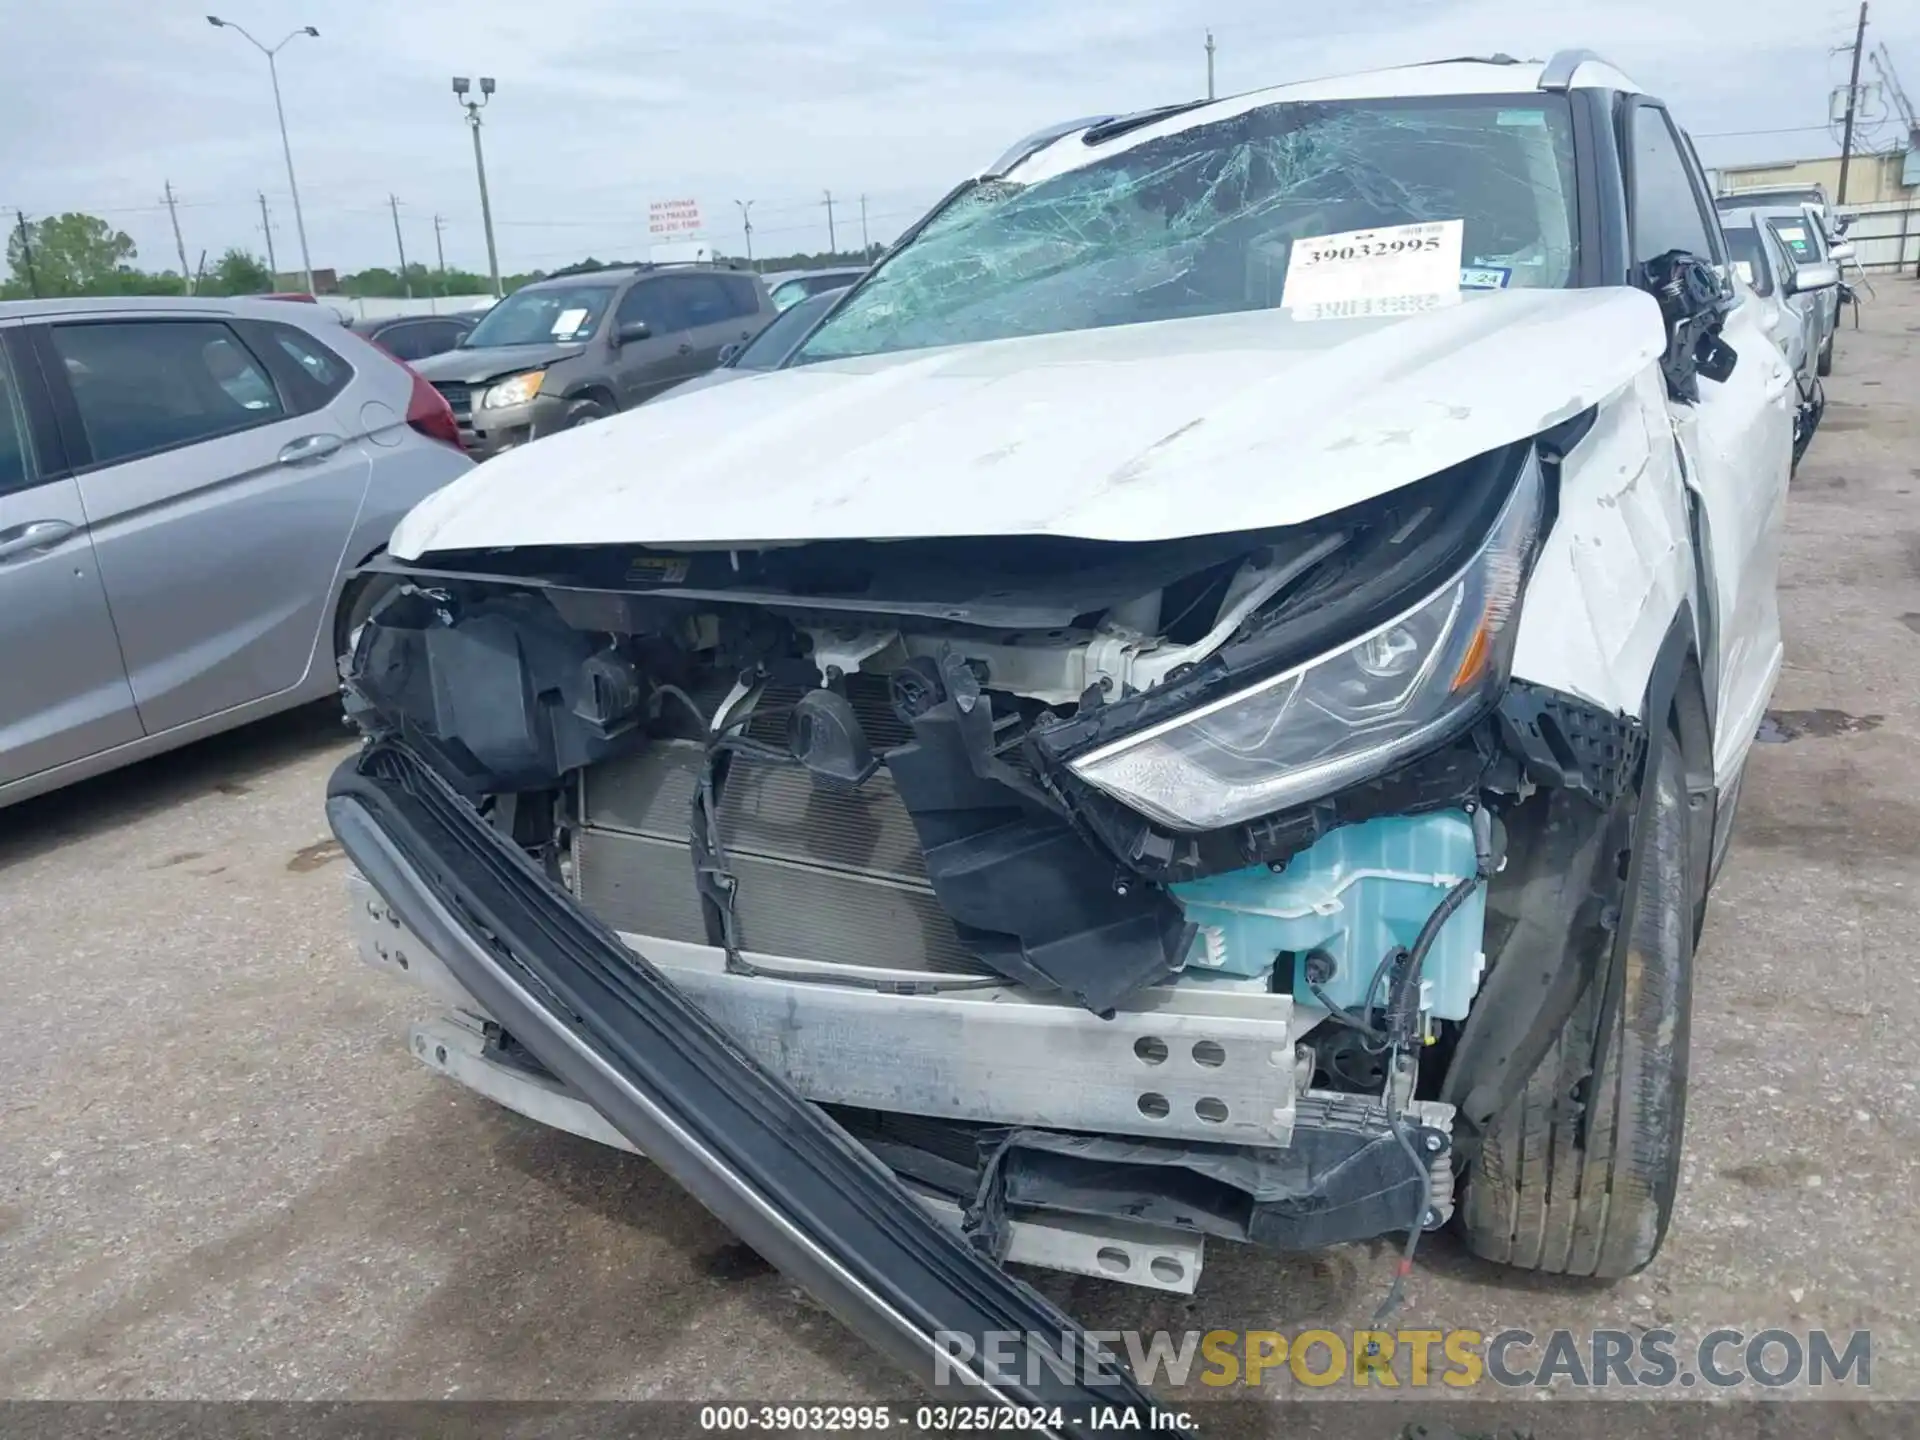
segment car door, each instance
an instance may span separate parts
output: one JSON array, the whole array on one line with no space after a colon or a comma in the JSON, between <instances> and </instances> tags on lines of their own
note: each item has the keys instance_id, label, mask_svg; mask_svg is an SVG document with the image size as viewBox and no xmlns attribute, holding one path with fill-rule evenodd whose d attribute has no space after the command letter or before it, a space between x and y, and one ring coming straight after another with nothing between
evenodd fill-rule
<instances>
[{"instance_id":1,"label":"car door","mask_svg":"<svg viewBox=\"0 0 1920 1440\"><path fill-rule=\"evenodd\" d=\"M1739 357L1726 381L1700 380L1698 404L1668 402L1671 422L1697 502L1710 616L1704 627L1708 678L1716 716L1716 777L1728 783L1755 734L1780 666L1782 650L1777 593L1780 536L1790 468L1796 387L1783 355L1766 334L1755 305L1737 304L1727 315L1722 336ZM1659 103L1639 98L1629 104L1624 117L1633 259L1637 265L1678 248L1724 267L1720 233L1698 165Z\"/></svg>"},{"instance_id":2,"label":"car door","mask_svg":"<svg viewBox=\"0 0 1920 1440\"><path fill-rule=\"evenodd\" d=\"M74 468L133 695L145 730L155 734L289 690L306 679L352 525L365 500L372 465L355 422L330 406L353 375L345 360L296 327L203 314L151 313L58 321L41 329L39 349ZM273 339L280 331L299 338L282 348Z\"/></svg>"},{"instance_id":3,"label":"car door","mask_svg":"<svg viewBox=\"0 0 1920 1440\"><path fill-rule=\"evenodd\" d=\"M22 328L0 329L0 658L0 786L141 738L142 732L109 611L77 482L68 471L48 409L37 360Z\"/></svg>"},{"instance_id":4,"label":"car door","mask_svg":"<svg viewBox=\"0 0 1920 1440\"><path fill-rule=\"evenodd\" d=\"M614 348L611 369L620 407L632 408L689 376L683 336L677 333L677 319L665 277L647 277L636 281L619 300L607 338ZM621 331L637 322L647 325L646 337L621 341Z\"/></svg>"},{"instance_id":5,"label":"car door","mask_svg":"<svg viewBox=\"0 0 1920 1440\"><path fill-rule=\"evenodd\" d=\"M685 349L681 353L688 363L688 376L703 374L718 366L721 351L729 344L744 343L754 332L749 318L758 306L751 278L707 272L673 276L668 280Z\"/></svg>"}]
</instances>

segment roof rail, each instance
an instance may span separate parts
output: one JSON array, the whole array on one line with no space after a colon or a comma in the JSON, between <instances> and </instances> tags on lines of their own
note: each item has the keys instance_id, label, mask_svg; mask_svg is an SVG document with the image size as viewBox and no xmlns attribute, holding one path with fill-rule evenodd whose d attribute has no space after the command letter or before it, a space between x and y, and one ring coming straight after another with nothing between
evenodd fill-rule
<instances>
[{"instance_id":1,"label":"roof rail","mask_svg":"<svg viewBox=\"0 0 1920 1440\"><path fill-rule=\"evenodd\" d=\"M1564 92L1570 88L1574 75L1582 64L1589 62L1610 63L1593 51L1586 49L1569 49L1555 52L1546 63L1539 78L1537 88L1546 91Z\"/></svg>"},{"instance_id":2,"label":"roof rail","mask_svg":"<svg viewBox=\"0 0 1920 1440\"><path fill-rule=\"evenodd\" d=\"M1015 144L983 173L984 177L992 178L1001 176L1045 146L1071 133L1112 121L1116 116L1109 114L1084 117L1059 123L1033 133Z\"/></svg>"},{"instance_id":3,"label":"roof rail","mask_svg":"<svg viewBox=\"0 0 1920 1440\"><path fill-rule=\"evenodd\" d=\"M1450 64L1478 63L1483 64L1512 65L1527 63L1504 52L1497 52L1491 55L1467 55L1447 57L1418 63L1418 68Z\"/></svg>"}]
</instances>

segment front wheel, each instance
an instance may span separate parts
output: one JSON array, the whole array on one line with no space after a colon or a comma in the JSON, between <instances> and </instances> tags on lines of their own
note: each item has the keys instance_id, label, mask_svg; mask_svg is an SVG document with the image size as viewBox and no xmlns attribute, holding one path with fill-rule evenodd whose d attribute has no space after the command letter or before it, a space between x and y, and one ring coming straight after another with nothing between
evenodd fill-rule
<instances>
[{"instance_id":1,"label":"front wheel","mask_svg":"<svg viewBox=\"0 0 1920 1440\"><path fill-rule=\"evenodd\" d=\"M566 409L560 429L573 429L609 417L615 412L603 400L586 398L574 402Z\"/></svg>"},{"instance_id":2,"label":"front wheel","mask_svg":"<svg viewBox=\"0 0 1920 1440\"><path fill-rule=\"evenodd\" d=\"M1657 1255L1672 1216L1679 1173L1688 1071L1695 906L1684 760L1678 739L1669 731L1649 756L1652 809L1637 840L1639 876L1630 899L1629 938L1617 992L1609 1001L1605 972L1589 986L1519 1096L1489 1124L1468 1182L1462 1219L1470 1246L1478 1255L1516 1267L1559 1274L1618 1279L1640 1271Z\"/></svg>"}]
</instances>

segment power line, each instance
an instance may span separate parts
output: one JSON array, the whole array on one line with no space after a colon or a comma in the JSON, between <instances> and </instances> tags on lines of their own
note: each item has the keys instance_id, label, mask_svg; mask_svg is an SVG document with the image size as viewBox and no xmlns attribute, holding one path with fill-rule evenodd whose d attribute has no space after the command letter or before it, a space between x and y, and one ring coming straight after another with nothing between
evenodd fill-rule
<instances>
[{"instance_id":1,"label":"power line","mask_svg":"<svg viewBox=\"0 0 1920 1440\"><path fill-rule=\"evenodd\" d=\"M1705 132L1694 135L1697 140L1814 132L1826 132L1828 125L1814 125L1720 132Z\"/></svg>"}]
</instances>

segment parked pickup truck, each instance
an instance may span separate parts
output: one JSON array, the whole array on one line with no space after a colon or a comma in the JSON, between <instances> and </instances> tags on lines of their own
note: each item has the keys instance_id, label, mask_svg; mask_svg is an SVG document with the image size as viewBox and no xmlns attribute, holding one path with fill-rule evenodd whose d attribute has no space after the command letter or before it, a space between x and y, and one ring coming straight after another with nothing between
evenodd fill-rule
<instances>
[{"instance_id":1,"label":"parked pickup truck","mask_svg":"<svg viewBox=\"0 0 1920 1440\"><path fill-rule=\"evenodd\" d=\"M1001 1266L1011 1259L1184 1292L1238 1243L1297 1249L1457 1228L1487 1261L1558 1275L1624 1277L1650 1262L1668 1230L1680 1171L1695 941L1782 652L1775 575L1796 400L1792 374L1737 285L1695 150L1663 104L1583 51L1540 62L1448 61L1060 125L960 185L837 303L781 368L511 452L421 504L396 531L384 570L403 586L353 637L342 671L366 747L336 773L328 798L369 960L442 990L455 1013L414 1035L425 1061L536 1119L639 1150L903 1366L1019 1403L1148 1403L1120 1369L1061 1364L1087 1337ZM986 1330L1026 1337L1011 1370Z\"/></svg>"}]
</instances>

